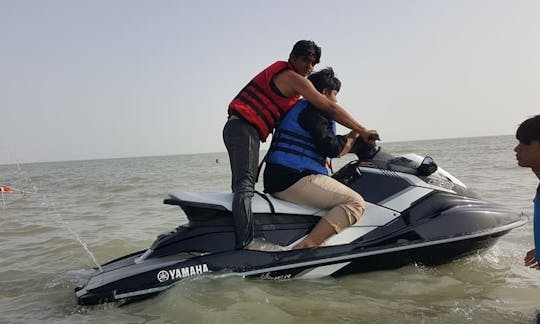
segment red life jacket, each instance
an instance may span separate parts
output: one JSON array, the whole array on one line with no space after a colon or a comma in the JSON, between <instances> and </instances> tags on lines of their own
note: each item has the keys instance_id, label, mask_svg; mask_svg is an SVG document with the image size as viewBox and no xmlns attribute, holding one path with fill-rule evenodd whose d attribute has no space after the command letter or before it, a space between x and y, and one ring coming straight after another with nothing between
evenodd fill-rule
<instances>
[{"instance_id":1,"label":"red life jacket","mask_svg":"<svg viewBox=\"0 0 540 324\"><path fill-rule=\"evenodd\" d=\"M292 67L288 62L282 61L278 61L268 67L253 78L239 93L229 104L229 113L233 112L241 116L255 127L258 131L261 141L264 142L275 126L299 99L300 95L298 94L290 98L284 97L276 93L271 87L271 81L274 76L286 69L292 69Z\"/></svg>"}]
</instances>

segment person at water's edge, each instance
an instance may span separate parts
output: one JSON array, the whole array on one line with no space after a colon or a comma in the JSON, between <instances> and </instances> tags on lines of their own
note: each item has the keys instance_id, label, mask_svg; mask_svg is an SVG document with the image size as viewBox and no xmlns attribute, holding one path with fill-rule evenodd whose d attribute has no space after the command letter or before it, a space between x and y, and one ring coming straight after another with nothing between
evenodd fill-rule
<instances>
[{"instance_id":1,"label":"person at water's edge","mask_svg":"<svg viewBox=\"0 0 540 324\"><path fill-rule=\"evenodd\" d=\"M540 115L537 115L522 122L516 132L516 138L519 142L515 149L518 166L530 168L539 180L540 178ZM540 184L537 188L534 200L534 213L533 222L534 244L535 248L527 252L524 258L524 264L526 266L540 270L538 259L537 251L540 251Z\"/></svg>"},{"instance_id":2,"label":"person at water's edge","mask_svg":"<svg viewBox=\"0 0 540 324\"><path fill-rule=\"evenodd\" d=\"M251 209L251 200L253 196L258 166L260 141L265 141L276 125L281 119L302 96L318 109L329 115L333 119L344 126L356 132L367 142L373 142L378 136L376 131L367 129L359 123L340 105L331 101L319 92L306 78L312 72L315 65L320 62L321 50L313 41L301 40L294 45L287 62L279 61L271 65L255 76L238 94L230 103L228 109L228 119L223 130L223 139L229 155L232 175L232 185L233 197L232 210L234 221L236 238L235 249L242 249L252 241L254 232L254 227Z\"/></svg>"}]
</instances>

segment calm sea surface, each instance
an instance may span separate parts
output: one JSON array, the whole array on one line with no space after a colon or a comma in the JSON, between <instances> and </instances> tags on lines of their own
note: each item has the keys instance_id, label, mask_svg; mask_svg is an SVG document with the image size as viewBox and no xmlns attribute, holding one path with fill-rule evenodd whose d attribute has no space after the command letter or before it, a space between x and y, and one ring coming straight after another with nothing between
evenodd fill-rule
<instances>
[{"instance_id":1,"label":"calm sea surface","mask_svg":"<svg viewBox=\"0 0 540 324\"><path fill-rule=\"evenodd\" d=\"M517 167L513 150L516 143L512 136L489 137L422 141L380 144L389 152L431 155L439 165L456 176L486 200L502 203L531 216L528 224L512 231L487 252L437 267L408 266L395 270L314 280L273 281L202 277L185 280L158 297L121 307L109 304L90 307L76 306L73 290L85 269L95 267L94 262L79 240L85 244L100 264L128 253L147 248L158 234L169 231L186 220L179 208L161 204L169 189L196 191L229 191L229 165L226 153L11 165L0 165L0 184L31 192L26 194L15 191L0 198L0 323L48 322L53 323L181 323L483 323L535 323L536 310L540 310L540 272L521 266L524 255L532 246L532 199L538 182L530 170ZM335 167L346 163L334 160Z\"/></svg>"}]
</instances>

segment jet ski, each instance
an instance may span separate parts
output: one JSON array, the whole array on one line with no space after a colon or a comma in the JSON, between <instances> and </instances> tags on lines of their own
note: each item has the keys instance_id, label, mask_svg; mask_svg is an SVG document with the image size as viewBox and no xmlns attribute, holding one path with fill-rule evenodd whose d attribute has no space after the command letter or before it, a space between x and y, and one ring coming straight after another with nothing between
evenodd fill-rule
<instances>
[{"instance_id":1,"label":"jet ski","mask_svg":"<svg viewBox=\"0 0 540 324\"><path fill-rule=\"evenodd\" d=\"M341 168L332 176L361 194L366 202L366 211L358 222L330 238L319 247L299 250L291 249L307 235L326 211L293 204L262 193L256 193L252 201L255 226L255 241L262 242L261 247L235 250L235 237L231 210L233 193L199 193L171 190L164 204L181 207L189 222L179 226L169 233L159 235L149 248L113 260L95 269L83 285L75 289L78 305L91 305L109 302L121 304L153 296L188 278L207 275L270 279L315 278L325 276L340 276L371 271L393 269L412 264L432 266L441 264L488 249L501 237L513 229L526 224L526 216L515 212L502 205L481 200L459 180L437 165L433 159L415 154L394 155L383 150L378 146L366 144L358 141L352 149L357 158Z\"/></svg>"}]
</instances>

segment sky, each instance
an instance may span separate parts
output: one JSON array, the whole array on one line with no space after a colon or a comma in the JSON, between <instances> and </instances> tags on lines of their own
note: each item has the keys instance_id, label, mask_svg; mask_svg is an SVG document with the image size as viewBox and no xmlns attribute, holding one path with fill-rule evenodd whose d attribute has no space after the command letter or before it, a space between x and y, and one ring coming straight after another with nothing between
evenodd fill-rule
<instances>
[{"instance_id":1,"label":"sky","mask_svg":"<svg viewBox=\"0 0 540 324\"><path fill-rule=\"evenodd\" d=\"M301 39L314 40L322 49L321 62L315 69L332 66L343 84L338 97L340 104L365 126L378 131L384 142L513 134L521 121L540 112L540 0L361 0L311 1L187 0L166 1L132 0L0 0L0 160L0 164L223 152L222 129L225 122L228 103L255 74L277 60L286 60L294 43Z\"/></svg>"}]
</instances>

